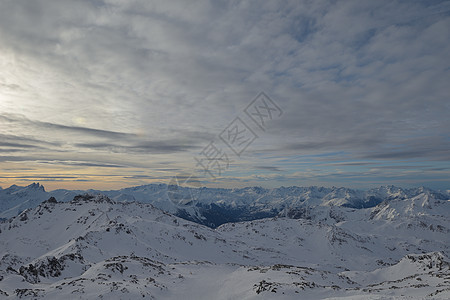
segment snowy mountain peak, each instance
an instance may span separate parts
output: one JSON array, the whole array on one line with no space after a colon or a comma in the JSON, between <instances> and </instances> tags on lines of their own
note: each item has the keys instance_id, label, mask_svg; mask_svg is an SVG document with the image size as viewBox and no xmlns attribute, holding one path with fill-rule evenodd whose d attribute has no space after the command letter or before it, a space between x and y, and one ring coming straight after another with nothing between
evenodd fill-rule
<instances>
[{"instance_id":1,"label":"snowy mountain peak","mask_svg":"<svg viewBox=\"0 0 450 300\"><path fill-rule=\"evenodd\" d=\"M102 194L98 194L94 195L92 194L86 193L84 194L75 196L74 199L69 203L80 203L85 202L104 203L115 204L116 202L112 200L107 196Z\"/></svg>"},{"instance_id":2,"label":"snowy mountain peak","mask_svg":"<svg viewBox=\"0 0 450 300\"><path fill-rule=\"evenodd\" d=\"M40 191L45 192L45 190L44 186L39 183L33 183L25 187L26 190L31 191Z\"/></svg>"}]
</instances>

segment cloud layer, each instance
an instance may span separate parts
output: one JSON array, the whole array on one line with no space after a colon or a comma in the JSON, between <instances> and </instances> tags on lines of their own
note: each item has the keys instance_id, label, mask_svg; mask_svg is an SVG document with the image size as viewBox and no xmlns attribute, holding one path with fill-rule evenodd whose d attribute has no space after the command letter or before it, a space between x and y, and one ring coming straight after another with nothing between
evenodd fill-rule
<instances>
[{"instance_id":1,"label":"cloud layer","mask_svg":"<svg viewBox=\"0 0 450 300\"><path fill-rule=\"evenodd\" d=\"M65 177L74 177L93 187L140 184L157 180L165 181L179 171L190 172L195 169L195 156L222 132L235 117L243 115L243 110L260 91L265 91L283 110L283 116L271 121L264 132L244 118L259 137L239 159L222 143L223 150L227 151L233 163L217 184L236 185L236 180L250 184L276 185L305 184L361 186L395 183L401 185L425 185L449 189L450 133L450 88L448 81L450 70L450 3L446 1L197 1L54 1L4 0L0 4L0 164L4 172L0 185L59 177L62 181L53 185L76 184Z\"/></svg>"}]
</instances>

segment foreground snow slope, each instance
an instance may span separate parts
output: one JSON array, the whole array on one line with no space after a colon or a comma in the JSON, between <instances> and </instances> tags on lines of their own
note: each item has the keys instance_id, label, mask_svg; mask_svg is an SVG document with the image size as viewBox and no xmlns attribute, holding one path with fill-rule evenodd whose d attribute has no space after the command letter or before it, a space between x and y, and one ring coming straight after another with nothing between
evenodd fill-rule
<instances>
[{"instance_id":1,"label":"foreground snow slope","mask_svg":"<svg viewBox=\"0 0 450 300\"><path fill-rule=\"evenodd\" d=\"M52 199L5 222L0 225L0 294L5 298L35 298L43 296L47 299L75 298L88 299L99 297L110 299L133 299L145 297L160 299L320 299L340 297L351 299L385 299L407 297L417 298L446 299L450 298L450 274L448 261L450 242L449 235L449 202L437 199L432 194L406 200L395 200L365 209L322 206L312 208L303 218L295 219L281 217L226 224L214 229L178 218L145 203L117 202L105 196L78 196L70 202L58 202Z\"/></svg>"}]
</instances>

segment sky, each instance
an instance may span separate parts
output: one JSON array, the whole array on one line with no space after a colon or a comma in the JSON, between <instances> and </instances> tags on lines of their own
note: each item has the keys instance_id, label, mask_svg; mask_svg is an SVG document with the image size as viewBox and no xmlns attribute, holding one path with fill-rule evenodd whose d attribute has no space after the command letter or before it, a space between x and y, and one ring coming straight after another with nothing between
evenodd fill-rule
<instances>
[{"instance_id":1,"label":"sky","mask_svg":"<svg viewBox=\"0 0 450 300\"><path fill-rule=\"evenodd\" d=\"M159 182L168 184L175 178L195 178L199 185L224 187L261 186L343 186L361 189L391 184L403 187L425 186L436 189L450 189L450 1L153 1L85 0L81 1L49 0L0 0L0 186L5 188L13 184L24 185L39 181L48 191L59 188L80 189L113 189Z\"/></svg>"}]
</instances>

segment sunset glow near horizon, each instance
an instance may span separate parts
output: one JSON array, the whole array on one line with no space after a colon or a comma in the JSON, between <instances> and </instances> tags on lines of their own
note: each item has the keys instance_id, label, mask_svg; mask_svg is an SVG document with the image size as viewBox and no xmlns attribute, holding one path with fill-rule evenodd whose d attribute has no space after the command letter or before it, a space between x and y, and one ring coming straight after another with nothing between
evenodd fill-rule
<instances>
[{"instance_id":1,"label":"sunset glow near horizon","mask_svg":"<svg viewBox=\"0 0 450 300\"><path fill-rule=\"evenodd\" d=\"M196 2L174 1L18 1L0 2L0 186L23 185L39 182L48 189L114 189L151 183L168 183L177 174L196 174L202 185L220 187L313 185L365 188L391 184L403 187L425 186L446 191L450 186L450 1L268 1ZM227 156L227 163L215 179L199 171L198 158L212 142ZM244 110L264 91L273 110L259 106L266 121L263 128ZM239 151L231 148L222 140L238 124L252 134L250 141L242 137Z\"/></svg>"}]
</instances>

